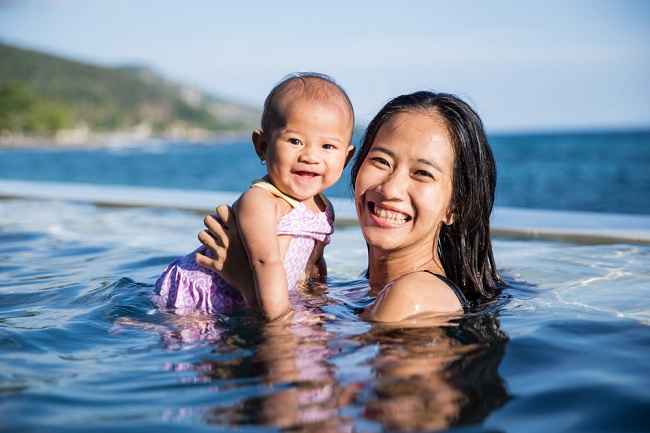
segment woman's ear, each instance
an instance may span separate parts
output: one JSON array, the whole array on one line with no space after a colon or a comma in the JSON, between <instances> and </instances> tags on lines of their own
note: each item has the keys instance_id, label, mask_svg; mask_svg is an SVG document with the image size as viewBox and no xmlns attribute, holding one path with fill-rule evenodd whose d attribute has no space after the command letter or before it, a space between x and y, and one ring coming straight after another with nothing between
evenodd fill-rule
<instances>
[{"instance_id":1,"label":"woman's ear","mask_svg":"<svg viewBox=\"0 0 650 433\"><path fill-rule=\"evenodd\" d=\"M448 209L444 219L443 218L443 223L448 226L453 225L454 221L454 213L452 209Z\"/></svg>"},{"instance_id":2,"label":"woman's ear","mask_svg":"<svg viewBox=\"0 0 650 433\"><path fill-rule=\"evenodd\" d=\"M264 134L263 130L258 128L252 132L252 140L256 153L261 160L264 162L267 148L267 143Z\"/></svg>"},{"instance_id":3,"label":"woman's ear","mask_svg":"<svg viewBox=\"0 0 650 433\"><path fill-rule=\"evenodd\" d=\"M344 167L345 166L348 166L347 165L352 159L355 153L355 149L354 145L350 144L347 149L347 154Z\"/></svg>"}]
</instances>

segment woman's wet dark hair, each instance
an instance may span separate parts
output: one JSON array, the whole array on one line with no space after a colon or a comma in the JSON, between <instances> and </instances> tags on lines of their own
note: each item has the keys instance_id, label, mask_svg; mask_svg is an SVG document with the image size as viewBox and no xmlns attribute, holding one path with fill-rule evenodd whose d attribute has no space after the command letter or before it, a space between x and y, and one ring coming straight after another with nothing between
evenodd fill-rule
<instances>
[{"instance_id":1,"label":"woman's wet dark hair","mask_svg":"<svg viewBox=\"0 0 650 433\"><path fill-rule=\"evenodd\" d=\"M470 301L477 303L492 299L499 293L503 283L496 269L490 238L490 216L494 202L496 183L496 165L480 117L468 104L451 94L420 91L410 94L398 96L387 103L369 124L352 169L352 189L354 187L359 170L366 157L381 126L398 113L411 112L436 113L444 119L451 139L454 156L454 164L452 178L452 194L450 207L453 215L453 224L441 226L438 244L438 253L447 277L459 286Z\"/></svg>"}]
</instances>

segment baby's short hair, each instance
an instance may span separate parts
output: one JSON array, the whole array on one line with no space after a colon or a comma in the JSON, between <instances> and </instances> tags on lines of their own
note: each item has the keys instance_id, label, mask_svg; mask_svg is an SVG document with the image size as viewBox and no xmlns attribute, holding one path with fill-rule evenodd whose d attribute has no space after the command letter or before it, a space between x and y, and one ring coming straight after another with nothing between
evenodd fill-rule
<instances>
[{"instance_id":1,"label":"baby's short hair","mask_svg":"<svg viewBox=\"0 0 650 433\"><path fill-rule=\"evenodd\" d=\"M261 127L265 133L270 132L273 128L277 127L283 118L280 108L278 104L282 96L294 93L306 96L318 101L330 100L338 98L342 98L349 110L353 127L355 119L353 106L345 90L332 78L326 74L311 72L296 72L288 75L279 82L271 91L265 100L261 123Z\"/></svg>"}]
</instances>

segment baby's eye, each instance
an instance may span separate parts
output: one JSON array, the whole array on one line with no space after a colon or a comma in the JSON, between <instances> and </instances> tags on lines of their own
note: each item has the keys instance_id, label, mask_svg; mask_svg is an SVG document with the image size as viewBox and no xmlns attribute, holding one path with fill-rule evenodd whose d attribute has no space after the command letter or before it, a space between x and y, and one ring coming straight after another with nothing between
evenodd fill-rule
<instances>
[{"instance_id":1,"label":"baby's eye","mask_svg":"<svg viewBox=\"0 0 650 433\"><path fill-rule=\"evenodd\" d=\"M290 143L294 145L301 145L302 143L300 139L296 138L290 138L288 139L289 143Z\"/></svg>"},{"instance_id":2,"label":"baby's eye","mask_svg":"<svg viewBox=\"0 0 650 433\"><path fill-rule=\"evenodd\" d=\"M323 143L322 148L328 150L333 150L337 148L335 145L331 144L324 144Z\"/></svg>"}]
</instances>

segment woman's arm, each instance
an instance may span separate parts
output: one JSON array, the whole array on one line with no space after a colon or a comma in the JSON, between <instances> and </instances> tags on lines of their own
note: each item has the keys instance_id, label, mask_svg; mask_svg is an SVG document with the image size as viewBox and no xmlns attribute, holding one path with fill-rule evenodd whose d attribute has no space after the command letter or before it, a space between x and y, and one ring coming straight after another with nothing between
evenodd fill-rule
<instances>
[{"instance_id":1,"label":"woman's arm","mask_svg":"<svg viewBox=\"0 0 650 433\"><path fill-rule=\"evenodd\" d=\"M325 241L320 241L316 243L311 255L309 263L308 274L309 278L322 282L325 282L327 274L327 267L324 255L324 249L329 242L329 238ZM331 213L331 221L334 225L335 218L334 207L328 198L321 193L318 197L322 200L324 205L329 213Z\"/></svg>"},{"instance_id":2,"label":"woman's arm","mask_svg":"<svg viewBox=\"0 0 650 433\"><path fill-rule=\"evenodd\" d=\"M451 313L462 311L462 306L455 293L442 281L436 277L424 272L415 272L399 278L385 287L378 296L374 304L369 307L364 314L368 320L380 322L396 322L411 318L418 315Z\"/></svg>"},{"instance_id":3,"label":"woman's arm","mask_svg":"<svg viewBox=\"0 0 650 433\"><path fill-rule=\"evenodd\" d=\"M308 278L318 281L323 282L326 280L327 272L327 268L326 263L324 258L324 254L325 242L317 242L313 250L310 258L308 262L307 273Z\"/></svg>"}]
</instances>

